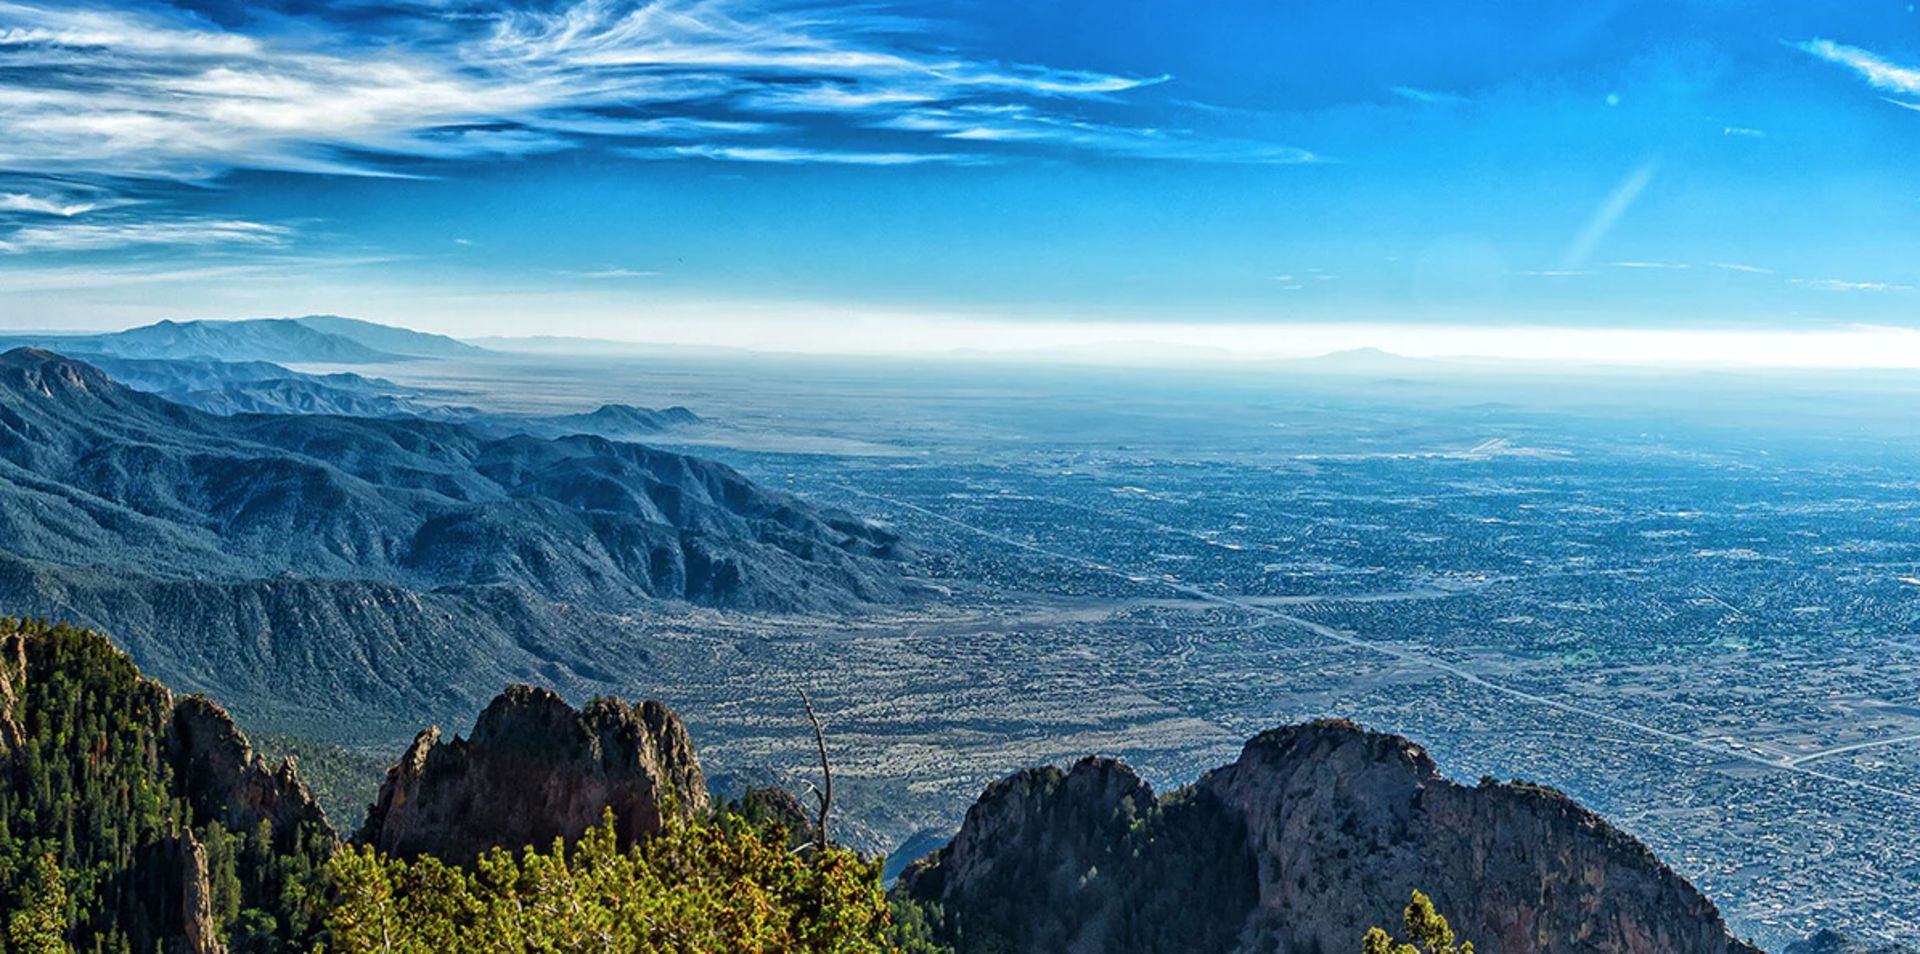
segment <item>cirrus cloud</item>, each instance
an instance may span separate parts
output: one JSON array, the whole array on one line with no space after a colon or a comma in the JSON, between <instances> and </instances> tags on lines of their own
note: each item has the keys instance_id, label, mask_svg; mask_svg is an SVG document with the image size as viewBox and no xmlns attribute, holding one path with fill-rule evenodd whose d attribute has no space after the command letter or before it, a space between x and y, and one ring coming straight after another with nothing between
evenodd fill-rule
<instances>
[{"instance_id":1,"label":"cirrus cloud","mask_svg":"<svg viewBox=\"0 0 1920 954\"><path fill-rule=\"evenodd\" d=\"M103 223L88 230L19 225L20 216L81 216L125 202L113 193L137 182L159 189L210 182L236 169L377 176L434 175L432 164L551 153L591 145L634 159L891 166L976 164L1074 155L1177 162L1294 163L1316 158L1290 145L1213 138L1196 132L1122 121L1134 96L1171 78L1010 63L924 46L925 23L859 6L792 0L579 0L531 9L477 3L456 11L435 0L397 0L382 7L379 35L331 21L326 7L304 15L280 13L250 32L169 8L0 0L0 173L29 187L0 194L0 236L11 249L87 250L125 245L277 244L290 234L176 222ZM40 185L82 182L101 194L80 201L54 198Z\"/></svg>"}]
</instances>

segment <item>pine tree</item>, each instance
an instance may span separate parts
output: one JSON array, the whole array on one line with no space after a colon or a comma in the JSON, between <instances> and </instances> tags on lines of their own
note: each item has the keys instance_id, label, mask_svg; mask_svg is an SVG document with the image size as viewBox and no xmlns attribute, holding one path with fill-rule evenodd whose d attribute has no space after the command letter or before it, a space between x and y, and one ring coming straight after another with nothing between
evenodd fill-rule
<instances>
[{"instance_id":1,"label":"pine tree","mask_svg":"<svg viewBox=\"0 0 1920 954\"><path fill-rule=\"evenodd\" d=\"M8 918L7 937L9 949L17 954L69 954L72 950L66 939L69 902L65 875L51 854L42 854L35 863L32 877L26 886L24 904Z\"/></svg>"},{"instance_id":2,"label":"pine tree","mask_svg":"<svg viewBox=\"0 0 1920 954\"><path fill-rule=\"evenodd\" d=\"M1363 954L1475 954L1472 942L1458 942L1446 918L1437 911L1429 898L1416 889L1403 913L1403 926L1407 941L1397 941L1384 929L1375 926L1368 931L1363 941Z\"/></svg>"}]
</instances>

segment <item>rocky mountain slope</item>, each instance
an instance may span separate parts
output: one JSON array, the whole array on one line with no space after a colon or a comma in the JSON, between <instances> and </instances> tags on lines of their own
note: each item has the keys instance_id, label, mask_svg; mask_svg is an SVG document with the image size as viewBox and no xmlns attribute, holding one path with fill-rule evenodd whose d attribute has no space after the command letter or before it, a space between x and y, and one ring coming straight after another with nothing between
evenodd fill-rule
<instances>
[{"instance_id":1,"label":"rocky mountain slope","mask_svg":"<svg viewBox=\"0 0 1920 954\"><path fill-rule=\"evenodd\" d=\"M1728 934L1713 905L1635 841L1557 792L1528 784L1453 784L1414 743L1334 720L1272 730L1249 741L1238 760L1163 798L1123 764L1103 758L1019 773L988 788L949 845L908 869L894 892L903 920L932 927L934 950L1053 952L1338 952L1355 950L1368 926L1393 923L1414 888L1429 893L1460 935L1490 954L1758 954ZM315 940L327 890L322 864L339 842L291 763L269 767L222 709L204 698L177 698L94 632L0 620L0 904L17 911L45 891L37 859L50 858L65 872L79 913L71 939L106 947L193 952L302 950ZM697 819L710 809L705 780L686 729L665 705L600 699L576 709L548 690L516 685L494 699L465 740L424 731L393 766L356 840L388 854L465 863L490 846L514 848L577 836L610 809L625 841L657 832L669 811ZM804 825L804 810L786 793L754 791L730 808L744 816ZM1894 951L1823 933L1791 949L1796 952Z\"/></svg>"},{"instance_id":2,"label":"rocky mountain slope","mask_svg":"<svg viewBox=\"0 0 1920 954\"><path fill-rule=\"evenodd\" d=\"M69 938L84 945L202 954L309 949L317 939L327 891L323 866L340 842L291 760L270 767L223 709L203 697L176 697L95 632L0 619L0 911L27 908L47 887L36 874L41 857L53 859L82 915ZM667 813L702 818L709 809L704 778L685 727L663 704L598 699L578 711L547 690L515 685L494 700L467 739L440 742L437 730L425 731L394 767L367 817L360 840L390 854L466 863L490 847L546 846L555 838L575 839L610 809L626 841L659 831Z\"/></svg>"},{"instance_id":3,"label":"rocky mountain slope","mask_svg":"<svg viewBox=\"0 0 1920 954\"><path fill-rule=\"evenodd\" d=\"M698 817L709 810L707 787L689 735L677 717L658 701L631 707L616 699L599 698L577 711L552 692L520 684L501 694L480 716L469 737L443 741L437 729L424 730L388 774L357 840L403 858L429 854L447 860L467 862L492 846L546 845L556 838L574 839L612 810L618 834L626 842L660 830L666 812Z\"/></svg>"},{"instance_id":4,"label":"rocky mountain slope","mask_svg":"<svg viewBox=\"0 0 1920 954\"><path fill-rule=\"evenodd\" d=\"M996 784L974 806L953 843L905 872L899 891L934 910L946 939L962 951L1352 951L1369 926L1394 924L1413 889L1426 892L1459 932L1485 953L1755 954L1756 949L1731 937L1713 905L1633 839L1555 791L1522 784L1460 785L1443 778L1423 750L1404 739L1330 721L1273 730L1248 742L1238 761L1161 800L1122 763L1089 758L1069 770L1031 770Z\"/></svg>"},{"instance_id":5,"label":"rocky mountain slope","mask_svg":"<svg viewBox=\"0 0 1920 954\"><path fill-rule=\"evenodd\" d=\"M758 487L727 467L689 457L590 437L488 439L460 426L423 421L296 416L212 416L126 389L87 364L23 348L0 356L0 545L16 556L75 564L93 563L105 552L138 571L232 579L284 573L342 578L380 578L421 586L514 582L551 598L622 607L649 596L775 609L882 599L898 591L888 559L897 554L897 539L848 515L818 511L787 495Z\"/></svg>"},{"instance_id":6,"label":"rocky mountain slope","mask_svg":"<svg viewBox=\"0 0 1920 954\"><path fill-rule=\"evenodd\" d=\"M712 462L596 437L490 437L460 425L413 419L207 414L125 388L89 365L41 351L22 349L0 355L0 606L105 627L161 678L258 710L352 706L414 725L480 704L502 683L537 678L579 691L646 660L631 611L663 601L766 611L843 611L907 594L899 539L846 513L820 510Z\"/></svg>"}]
</instances>

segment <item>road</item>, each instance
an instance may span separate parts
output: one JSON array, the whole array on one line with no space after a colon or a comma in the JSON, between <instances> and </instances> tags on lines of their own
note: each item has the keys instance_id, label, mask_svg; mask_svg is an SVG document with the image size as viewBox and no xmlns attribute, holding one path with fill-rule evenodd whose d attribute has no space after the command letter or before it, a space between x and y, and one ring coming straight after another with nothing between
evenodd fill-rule
<instances>
[{"instance_id":1,"label":"road","mask_svg":"<svg viewBox=\"0 0 1920 954\"><path fill-rule=\"evenodd\" d=\"M1070 564L1133 584L1153 586L1196 599L1254 614L1330 640L1440 672L1477 687L1525 703L1597 721L1677 746L1705 752L1719 758L1743 761L1918 805L1920 794L1804 767L1803 762L1846 751L1905 740L1899 739L1875 740L1796 757L1744 743L1744 751L1724 742L1686 736L1586 706L1560 700L1499 683L1456 664L1410 649L1374 640L1235 596L1225 595L1148 570L1130 570L978 527L920 505L842 483L833 485L844 492L907 510L1001 544ZM1169 527L1169 532L1186 533Z\"/></svg>"}]
</instances>

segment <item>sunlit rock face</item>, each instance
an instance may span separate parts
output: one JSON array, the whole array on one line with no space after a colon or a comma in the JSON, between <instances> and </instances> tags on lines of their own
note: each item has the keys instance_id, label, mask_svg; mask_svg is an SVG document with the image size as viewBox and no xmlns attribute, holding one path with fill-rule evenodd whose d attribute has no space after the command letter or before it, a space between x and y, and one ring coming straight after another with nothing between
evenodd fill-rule
<instances>
[{"instance_id":1,"label":"sunlit rock face","mask_svg":"<svg viewBox=\"0 0 1920 954\"><path fill-rule=\"evenodd\" d=\"M469 738L443 741L437 728L423 731L388 774L358 839L388 853L409 857L430 854L454 862L468 862L491 847L547 846L554 838L574 839L612 810L618 834L627 842L660 829L668 813L700 814L709 806L704 776L685 727L667 707L655 701L632 707L616 699L598 699L578 711L550 691L522 685L508 688L481 714Z\"/></svg>"},{"instance_id":2,"label":"sunlit rock face","mask_svg":"<svg viewBox=\"0 0 1920 954\"><path fill-rule=\"evenodd\" d=\"M1489 954L1752 954L1758 950L1730 936L1715 906L1641 844L1554 790L1520 783L1462 786L1444 778L1417 744L1340 720L1270 730L1247 743L1239 759L1160 801L1126 766L1111 760L1085 759L1070 770L1032 769L989 787L952 843L903 875L901 890L918 900L938 902L963 952L993 937L1023 950L1072 952L1163 950L1330 952L1356 950L1369 926L1394 926L1412 891L1421 889L1451 919L1458 934Z\"/></svg>"}]
</instances>

